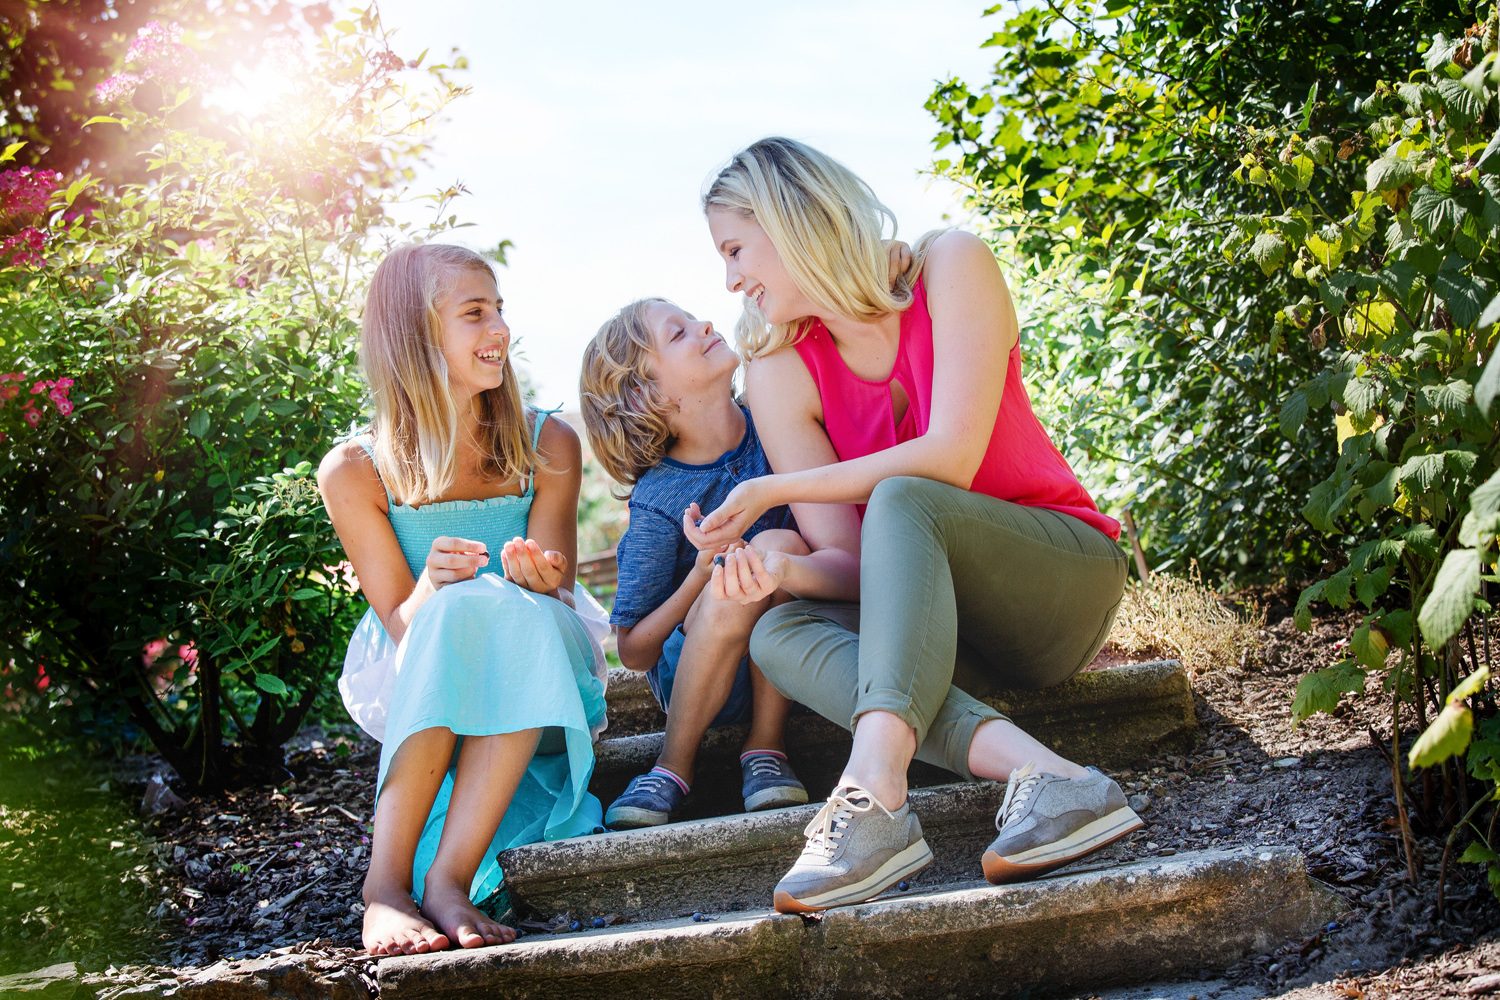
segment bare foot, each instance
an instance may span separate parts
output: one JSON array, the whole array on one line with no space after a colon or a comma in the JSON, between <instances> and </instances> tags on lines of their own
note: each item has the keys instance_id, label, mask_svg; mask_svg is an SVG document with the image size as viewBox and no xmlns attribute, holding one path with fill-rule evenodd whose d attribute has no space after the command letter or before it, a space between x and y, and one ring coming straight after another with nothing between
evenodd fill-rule
<instances>
[{"instance_id":1,"label":"bare foot","mask_svg":"<svg viewBox=\"0 0 1500 1000\"><path fill-rule=\"evenodd\" d=\"M408 894L393 891L366 898L362 935L362 941L370 955L379 956L417 954L446 949L449 945L449 939L422 915Z\"/></svg>"},{"instance_id":2,"label":"bare foot","mask_svg":"<svg viewBox=\"0 0 1500 1000\"><path fill-rule=\"evenodd\" d=\"M422 910L448 937L464 949L509 943L515 939L517 933L511 928L497 922L484 915L471 903L466 892L454 885L439 885L429 884L425 890Z\"/></svg>"}]
</instances>

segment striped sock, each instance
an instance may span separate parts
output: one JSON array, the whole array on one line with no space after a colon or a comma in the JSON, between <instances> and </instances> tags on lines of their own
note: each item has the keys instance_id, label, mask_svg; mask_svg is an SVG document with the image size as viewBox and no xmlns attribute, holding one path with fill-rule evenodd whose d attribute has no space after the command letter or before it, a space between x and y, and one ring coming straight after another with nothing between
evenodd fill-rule
<instances>
[{"instance_id":1,"label":"striped sock","mask_svg":"<svg viewBox=\"0 0 1500 1000\"><path fill-rule=\"evenodd\" d=\"M688 783L684 781L681 777L669 769L661 765L657 764L652 768L650 773L657 773L666 776L678 786L684 795L688 794L690 790Z\"/></svg>"},{"instance_id":2,"label":"striped sock","mask_svg":"<svg viewBox=\"0 0 1500 1000\"><path fill-rule=\"evenodd\" d=\"M765 755L774 757L782 761L788 761L787 755L784 752L770 749L754 749L743 751L739 758L741 764L745 763L748 758Z\"/></svg>"}]
</instances>

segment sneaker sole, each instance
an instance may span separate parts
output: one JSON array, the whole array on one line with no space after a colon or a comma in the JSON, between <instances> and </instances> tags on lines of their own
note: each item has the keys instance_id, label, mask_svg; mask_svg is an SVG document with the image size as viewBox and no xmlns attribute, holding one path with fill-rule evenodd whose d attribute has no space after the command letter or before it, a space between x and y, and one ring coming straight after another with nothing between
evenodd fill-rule
<instances>
[{"instance_id":1,"label":"sneaker sole","mask_svg":"<svg viewBox=\"0 0 1500 1000\"><path fill-rule=\"evenodd\" d=\"M625 807L613 807L606 813L604 822L607 828L614 830L634 829L664 825L670 820L670 814L659 811L627 806Z\"/></svg>"},{"instance_id":2,"label":"sneaker sole","mask_svg":"<svg viewBox=\"0 0 1500 1000\"><path fill-rule=\"evenodd\" d=\"M986 879L992 884L1001 884L1035 877L1070 863L1142 828L1145 824L1129 806L1121 808L1082 827L1066 838L1011 855L1003 855L987 849L982 858L982 866Z\"/></svg>"},{"instance_id":3,"label":"sneaker sole","mask_svg":"<svg viewBox=\"0 0 1500 1000\"><path fill-rule=\"evenodd\" d=\"M749 812L807 804L809 799L806 789L800 786L785 786L763 789L744 799L744 810Z\"/></svg>"},{"instance_id":4,"label":"sneaker sole","mask_svg":"<svg viewBox=\"0 0 1500 1000\"><path fill-rule=\"evenodd\" d=\"M833 907L864 902L876 896L901 880L921 871L931 863L933 855L924 838L895 854L883 865L860 882L804 897L799 899L784 890L776 890L772 904L779 913L806 913L822 911Z\"/></svg>"}]
</instances>

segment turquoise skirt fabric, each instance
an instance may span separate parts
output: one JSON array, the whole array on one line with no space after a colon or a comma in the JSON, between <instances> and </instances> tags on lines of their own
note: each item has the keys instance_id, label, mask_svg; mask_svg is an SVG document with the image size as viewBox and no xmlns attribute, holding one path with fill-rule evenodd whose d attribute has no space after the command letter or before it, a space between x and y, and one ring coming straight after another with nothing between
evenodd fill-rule
<instances>
[{"instance_id":1,"label":"turquoise skirt fabric","mask_svg":"<svg viewBox=\"0 0 1500 1000\"><path fill-rule=\"evenodd\" d=\"M555 599L536 595L492 573L444 587L422 606L399 645L392 644L372 611L355 631L340 688L355 720L383 742L376 801L393 757L408 735L434 727L448 728L461 738L542 728L543 737L470 888L470 898L480 904L496 893L504 879L496 855L516 845L588 834L602 828L602 807L587 790L594 763L592 741L605 722L604 677L592 599L579 590L581 615ZM413 862L413 890L419 904L425 875L436 855L453 786L454 768L450 765L422 834Z\"/></svg>"}]
</instances>

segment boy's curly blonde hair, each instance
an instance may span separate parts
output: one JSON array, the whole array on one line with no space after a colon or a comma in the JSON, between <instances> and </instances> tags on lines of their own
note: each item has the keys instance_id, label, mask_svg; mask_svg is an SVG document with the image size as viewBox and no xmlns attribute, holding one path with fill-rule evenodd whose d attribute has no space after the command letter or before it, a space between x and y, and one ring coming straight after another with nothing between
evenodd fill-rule
<instances>
[{"instance_id":1,"label":"boy's curly blonde hair","mask_svg":"<svg viewBox=\"0 0 1500 1000\"><path fill-rule=\"evenodd\" d=\"M660 298L647 298L632 302L603 324L585 349L580 380L580 407L592 450L608 474L628 490L648 470L660 463L673 441L668 421L676 410L655 385L647 365L654 352L652 333L646 319L647 307L667 301Z\"/></svg>"}]
</instances>

